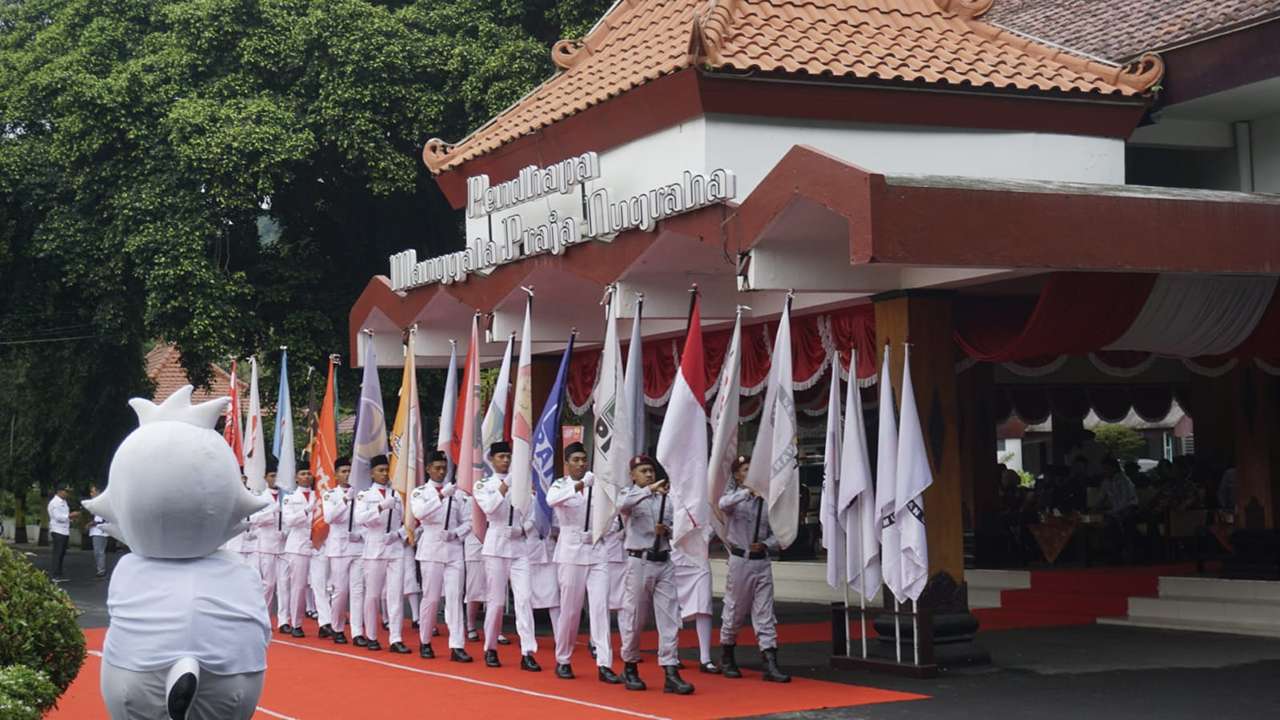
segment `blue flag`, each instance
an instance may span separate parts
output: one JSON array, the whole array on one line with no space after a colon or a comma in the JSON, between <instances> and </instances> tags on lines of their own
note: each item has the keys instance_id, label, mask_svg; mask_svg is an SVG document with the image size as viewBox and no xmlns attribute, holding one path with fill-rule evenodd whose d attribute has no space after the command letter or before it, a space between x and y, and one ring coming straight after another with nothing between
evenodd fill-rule
<instances>
[{"instance_id":1,"label":"blue flag","mask_svg":"<svg viewBox=\"0 0 1280 720\"><path fill-rule=\"evenodd\" d=\"M536 426L533 438L533 473L535 497L534 518L540 537L546 537L550 530L552 522L552 510L547 502L546 495L551 483L555 480L554 473L555 458L560 446L560 420L562 401L574 340L572 335L562 357L555 381Z\"/></svg>"},{"instance_id":2,"label":"blue flag","mask_svg":"<svg viewBox=\"0 0 1280 720\"><path fill-rule=\"evenodd\" d=\"M280 380L273 445L273 454L278 460L277 477L277 485L291 492L295 486L295 463L293 421L287 372L287 351L282 350L280 370Z\"/></svg>"}]
</instances>

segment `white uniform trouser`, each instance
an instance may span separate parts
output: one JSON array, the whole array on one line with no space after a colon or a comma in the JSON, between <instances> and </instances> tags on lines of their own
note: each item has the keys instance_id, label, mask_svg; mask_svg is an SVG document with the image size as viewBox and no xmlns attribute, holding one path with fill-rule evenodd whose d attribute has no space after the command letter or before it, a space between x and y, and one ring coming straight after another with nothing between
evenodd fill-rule
<instances>
[{"instance_id":1,"label":"white uniform trouser","mask_svg":"<svg viewBox=\"0 0 1280 720\"><path fill-rule=\"evenodd\" d=\"M272 603L273 597L279 601L276 610L278 625L288 623L288 600L289 594L287 561L282 555L274 554L258 553L259 563L258 567L265 590L265 602L268 613L272 611Z\"/></svg>"},{"instance_id":2,"label":"white uniform trouser","mask_svg":"<svg viewBox=\"0 0 1280 720\"><path fill-rule=\"evenodd\" d=\"M443 591L444 600L445 620L449 634L448 644L451 649L462 649L465 644L465 627L463 603L463 582L464 562L460 559L447 562L420 561L423 589L420 605L420 640L423 645L429 645L432 631L436 624L437 612Z\"/></svg>"},{"instance_id":3,"label":"white uniform trouser","mask_svg":"<svg viewBox=\"0 0 1280 720\"><path fill-rule=\"evenodd\" d=\"M560 591L560 608L559 621L555 629L556 663L569 664L579 631L581 611L585 592L587 600L591 641L596 649L596 664L600 667L612 667L612 653L610 641L609 608L610 581L607 563L587 565L560 564L558 568Z\"/></svg>"},{"instance_id":4,"label":"white uniform trouser","mask_svg":"<svg viewBox=\"0 0 1280 720\"><path fill-rule=\"evenodd\" d=\"M166 691L167 669L148 672L139 672L120 668L104 661L100 671L100 690L110 717L120 720L168 718ZM198 691L186 717L190 720L249 720L254 714L264 683L265 671L224 676L201 671Z\"/></svg>"},{"instance_id":5,"label":"white uniform trouser","mask_svg":"<svg viewBox=\"0 0 1280 720\"><path fill-rule=\"evenodd\" d=\"M402 642L402 632L404 605L403 592L403 573L404 565L402 556L396 554L392 557L363 560L365 585L364 596L364 623L365 637L371 640L377 640L380 623L379 611L380 601L387 604L390 643Z\"/></svg>"},{"instance_id":6,"label":"white uniform trouser","mask_svg":"<svg viewBox=\"0 0 1280 720\"><path fill-rule=\"evenodd\" d=\"M484 627L485 631L484 646L485 651L495 650L506 604L507 587L509 581L515 604L516 626L520 641L522 654L536 653L537 648L531 602L530 568L527 557L505 558L485 556L485 571L488 582L487 602Z\"/></svg>"},{"instance_id":7,"label":"white uniform trouser","mask_svg":"<svg viewBox=\"0 0 1280 720\"><path fill-rule=\"evenodd\" d=\"M364 561L360 557L342 556L329 559L330 568L329 581L333 589L331 611L331 624L334 632L343 632L349 616L353 636L363 636L364 579L363 566Z\"/></svg>"},{"instance_id":8,"label":"white uniform trouser","mask_svg":"<svg viewBox=\"0 0 1280 720\"><path fill-rule=\"evenodd\" d=\"M294 553L285 553L282 557L287 565L289 593L285 605L287 611L288 623L296 627L300 627L305 616L306 594L310 581L310 568L313 558L309 555Z\"/></svg>"},{"instance_id":9,"label":"white uniform trouser","mask_svg":"<svg viewBox=\"0 0 1280 720\"><path fill-rule=\"evenodd\" d=\"M321 553L312 557L310 565L309 583L314 599L318 626L332 625L332 612L331 597L329 589L329 558Z\"/></svg>"},{"instance_id":10,"label":"white uniform trouser","mask_svg":"<svg viewBox=\"0 0 1280 720\"><path fill-rule=\"evenodd\" d=\"M777 648L776 619L774 611L774 588L770 560L766 558L752 559L730 555L728 562L728 569L722 616L721 645L735 645L738 631L749 609L752 623L758 646L761 650Z\"/></svg>"},{"instance_id":11,"label":"white uniform trouser","mask_svg":"<svg viewBox=\"0 0 1280 720\"><path fill-rule=\"evenodd\" d=\"M640 661L639 638L651 606L654 615L659 637L658 656L659 665L665 667L678 665L677 646L677 635L681 622L674 576L674 567L671 562L654 562L635 557L628 557L624 605L630 610L619 620L622 626L622 643L621 654L624 662L633 663Z\"/></svg>"}]
</instances>

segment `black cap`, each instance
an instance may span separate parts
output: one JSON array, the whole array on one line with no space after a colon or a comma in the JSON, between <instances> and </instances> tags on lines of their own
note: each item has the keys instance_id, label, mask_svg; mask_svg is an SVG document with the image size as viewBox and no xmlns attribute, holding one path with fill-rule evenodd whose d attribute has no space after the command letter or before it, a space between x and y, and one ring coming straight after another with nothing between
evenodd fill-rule
<instances>
[{"instance_id":1,"label":"black cap","mask_svg":"<svg viewBox=\"0 0 1280 720\"><path fill-rule=\"evenodd\" d=\"M575 441L567 446L564 451L564 458L567 459L573 455L579 453L586 454L585 446L580 442Z\"/></svg>"},{"instance_id":2,"label":"black cap","mask_svg":"<svg viewBox=\"0 0 1280 720\"><path fill-rule=\"evenodd\" d=\"M386 455L379 454L374 456L370 459L370 468L376 467L380 465L389 465L388 459Z\"/></svg>"},{"instance_id":3,"label":"black cap","mask_svg":"<svg viewBox=\"0 0 1280 720\"><path fill-rule=\"evenodd\" d=\"M629 463L629 468L633 470L640 466L647 465L656 469L657 465L655 461L649 455L641 454L633 457Z\"/></svg>"},{"instance_id":4,"label":"black cap","mask_svg":"<svg viewBox=\"0 0 1280 720\"><path fill-rule=\"evenodd\" d=\"M277 473L278 467L277 462L271 460L267 460L265 467L265 472L273 474Z\"/></svg>"},{"instance_id":5,"label":"black cap","mask_svg":"<svg viewBox=\"0 0 1280 720\"><path fill-rule=\"evenodd\" d=\"M429 453L427 457L427 463L430 464L437 462L442 462L447 464L448 460L444 452L436 450Z\"/></svg>"},{"instance_id":6,"label":"black cap","mask_svg":"<svg viewBox=\"0 0 1280 720\"><path fill-rule=\"evenodd\" d=\"M499 441L491 444L489 451L489 455L492 456L501 453L511 453L512 449L510 443L503 441Z\"/></svg>"},{"instance_id":7,"label":"black cap","mask_svg":"<svg viewBox=\"0 0 1280 720\"><path fill-rule=\"evenodd\" d=\"M347 456L339 456L335 461L335 471L340 468L345 467L350 467L352 464L351 458Z\"/></svg>"}]
</instances>

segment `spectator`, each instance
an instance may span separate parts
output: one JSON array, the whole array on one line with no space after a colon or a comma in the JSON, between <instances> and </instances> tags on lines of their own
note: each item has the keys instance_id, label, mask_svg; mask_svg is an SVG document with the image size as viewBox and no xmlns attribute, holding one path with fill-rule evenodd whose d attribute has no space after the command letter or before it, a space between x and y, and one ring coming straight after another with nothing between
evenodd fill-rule
<instances>
[{"instance_id":1,"label":"spectator","mask_svg":"<svg viewBox=\"0 0 1280 720\"><path fill-rule=\"evenodd\" d=\"M49 529L51 540L52 559L51 568L54 583L66 582L63 572L64 560L69 541L70 525L71 520L77 518L81 514L77 511L70 511L67 499L69 493L65 484L60 483L55 486L55 492L47 507L49 519Z\"/></svg>"},{"instance_id":2,"label":"spectator","mask_svg":"<svg viewBox=\"0 0 1280 720\"><path fill-rule=\"evenodd\" d=\"M96 568L96 577L105 578L107 565L106 558L107 534L105 530L105 519L95 514L89 524L88 532L92 543ZM90 498L96 497L100 492L96 484L91 484L89 490Z\"/></svg>"}]
</instances>

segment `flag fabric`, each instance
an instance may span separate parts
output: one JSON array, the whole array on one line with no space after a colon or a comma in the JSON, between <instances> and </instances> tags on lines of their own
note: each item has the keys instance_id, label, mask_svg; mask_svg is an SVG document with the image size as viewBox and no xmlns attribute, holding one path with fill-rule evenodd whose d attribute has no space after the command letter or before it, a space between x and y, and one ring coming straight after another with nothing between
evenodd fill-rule
<instances>
[{"instance_id":1,"label":"flag fabric","mask_svg":"<svg viewBox=\"0 0 1280 720\"><path fill-rule=\"evenodd\" d=\"M534 506L534 519L541 537L545 537L550 530L552 523L552 510L546 499L547 490L555 479L555 457L559 451L561 407L574 345L574 336L571 335L565 350L552 388L544 405L533 436L533 473L536 502Z\"/></svg>"},{"instance_id":2,"label":"flag fabric","mask_svg":"<svg viewBox=\"0 0 1280 720\"><path fill-rule=\"evenodd\" d=\"M531 374L532 369L531 352L532 341L531 316L533 299L530 295L527 300L514 388L514 397L511 418L512 457L509 482L509 500L518 511L527 515L530 511L535 497L533 465L533 432Z\"/></svg>"},{"instance_id":3,"label":"flag fabric","mask_svg":"<svg viewBox=\"0 0 1280 720\"><path fill-rule=\"evenodd\" d=\"M241 408L239 399L236 362L233 358L231 365L229 387L230 402L225 413L224 436L236 457L238 464L243 468L245 463L243 443L243 429L241 425Z\"/></svg>"},{"instance_id":4,"label":"flag fabric","mask_svg":"<svg viewBox=\"0 0 1280 720\"><path fill-rule=\"evenodd\" d=\"M914 602L920 597L928 580L928 548L925 519L924 493L933 481L916 402L910 368L910 346L905 346L904 354L901 415L900 420L895 499L895 525L899 532L901 558L899 562L902 594Z\"/></svg>"},{"instance_id":5,"label":"flag fabric","mask_svg":"<svg viewBox=\"0 0 1280 720\"><path fill-rule=\"evenodd\" d=\"M350 483L356 493L369 488L372 483L370 474L372 457L388 453L385 417L377 369L377 361L372 338L367 338L363 367L361 390L357 411L357 419L353 443L352 464Z\"/></svg>"},{"instance_id":6,"label":"flag fabric","mask_svg":"<svg viewBox=\"0 0 1280 720\"><path fill-rule=\"evenodd\" d=\"M336 394L335 361L331 356L329 366L325 393L318 416L311 454L311 473L316 478L315 486L319 493L336 485L335 466L337 446L335 408L336 404ZM312 525L311 536L314 547L319 548L327 537L329 530L322 513L316 513Z\"/></svg>"},{"instance_id":7,"label":"flag fabric","mask_svg":"<svg viewBox=\"0 0 1280 720\"><path fill-rule=\"evenodd\" d=\"M840 589L845 570L845 552L846 540L838 513L838 498L842 481L843 457L839 371L839 355L833 361L829 390L827 420L824 453L824 476L821 493L820 520L823 547L827 550L826 559L826 581L832 589ZM856 387L856 381L849 383Z\"/></svg>"},{"instance_id":8,"label":"flag fabric","mask_svg":"<svg viewBox=\"0 0 1280 720\"><path fill-rule=\"evenodd\" d=\"M416 377L415 350L416 327L409 331L404 354L404 365L397 413L390 436L389 484L392 489L400 494L403 503L407 507L409 493L423 481L424 472L421 417ZM402 516L409 543L413 544L413 530L417 523L412 513L406 512Z\"/></svg>"},{"instance_id":9,"label":"flag fabric","mask_svg":"<svg viewBox=\"0 0 1280 720\"><path fill-rule=\"evenodd\" d=\"M767 382L766 394L746 484L762 497L767 498L770 525L782 548L788 547L797 537L799 516L799 477L796 418L792 383L793 379L790 331L790 298L784 305L772 354L772 364Z\"/></svg>"},{"instance_id":10,"label":"flag fabric","mask_svg":"<svg viewBox=\"0 0 1280 720\"><path fill-rule=\"evenodd\" d=\"M454 423L453 454L455 465L455 477L458 488L469 495L473 495L475 482L482 478L485 466L482 442L480 414L481 410L481 381L479 363L479 315L473 317L473 321L462 381L462 395L459 399ZM486 518L478 503L472 502L473 521L472 532L483 542L487 527Z\"/></svg>"},{"instance_id":11,"label":"flag fabric","mask_svg":"<svg viewBox=\"0 0 1280 720\"><path fill-rule=\"evenodd\" d=\"M510 391L510 379L514 340L514 336L510 336L507 342L499 372L488 406L481 423L481 452L484 458L484 476L487 477L495 473L488 452L492 444L505 439L506 421Z\"/></svg>"},{"instance_id":12,"label":"flag fabric","mask_svg":"<svg viewBox=\"0 0 1280 720\"><path fill-rule=\"evenodd\" d=\"M247 445L245 451L244 472L249 481L249 488L255 492L261 492L266 489L265 479L266 457L265 442L258 382L258 368L255 358L251 358L251 375L248 414L247 422L248 426Z\"/></svg>"},{"instance_id":13,"label":"flag fabric","mask_svg":"<svg viewBox=\"0 0 1280 720\"><path fill-rule=\"evenodd\" d=\"M277 485L287 492L292 492L295 487L296 463L295 464L294 425L288 380L287 361L287 350L282 349L278 400L276 408L276 420L273 438L273 454L277 460Z\"/></svg>"},{"instance_id":14,"label":"flag fabric","mask_svg":"<svg viewBox=\"0 0 1280 720\"><path fill-rule=\"evenodd\" d=\"M710 509L708 501L708 452L706 431L708 420L705 409L706 387L705 363L698 298L695 293L679 370L675 379L657 445L657 460L666 470L670 478L669 499L673 507L672 544L691 558L706 558L710 526Z\"/></svg>"},{"instance_id":15,"label":"flag fabric","mask_svg":"<svg viewBox=\"0 0 1280 720\"><path fill-rule=\"evenodd\" d=\"M739 309L718 383L717 396L711 413L711 423L713 430L710 459L708 465L707 482L712 528L727 546L726 519L718 504L725 491L731 471L731 467L737 456L740 415L741 313Z\"/></svg>"},{"instance_id":16,"label":"flag fabric","mask_svg":"<svg viewBox=\"0 0 1280 720\"><path fill-rule=\"evenodd\" d=\"M593 455L592 465L596 491L592 494L591 519L593 541L598 542L604 535L617 513L617 497L630 484L629 461L633 453L633 436L630 411L625 406L624 377L613 298L616 289L611 289L607 303L605 340L602 348L596 386L593 392Z\"/></svg>"},{"instance_id":17,"label":"flag fabric","mask_svg":"<svg viewBox=\"0 0 1280 720\"><path fill-rule=\"evenodd\" d=\"M646 425L646 409L645 405L641 330L642 326L643 296L638 296L625 369L623 384L624 406L629 412L631 436L630 451L628 455L643 454L647 448Z\"/></svg>"},{"instance_id":18,"label":"flag fabric","mask_svg":"<svg viewBox=\"0 0 1280 720\"><path fill-rule=\"evenodd\" d=\"M453 478L455 466L452 449L452 440L454 429L454 418L457 408L458 390L456 342L450 340L451 352L439 419L436 449L445 454L447 466L446 478Z\"/></svg>"},{"instance_id":19,"label":"flag fabric","mask_svg":"<svg viewBox=\"0 0 1280 720\"><path fill-rule=\"evenodd\" d=\"M879 421L877 451L875 504L876 508L876 525L880 529L881 559L883 581L896 598L901 600L900 535L895 519L898 447L898 432L894 409L894 398L890 376L890 352L886 345L881 366L879 397Z\"/></svg>"},{"instance_id":20,"label":"flag fabric","mask_svg":"<svg viewBox=\"0 0 1280 720\"><path fill-rule=\"evenodd\" d=\"M849 585L869 602L879 591L881 583L880 556L876 517L875 489L872 480L860 392L855 381L851 375L846 398L839 491L836 508L845 538L845 576ZM852 350L850 368L857 368L856 350Z\"/></svg>"}]
</instances>

